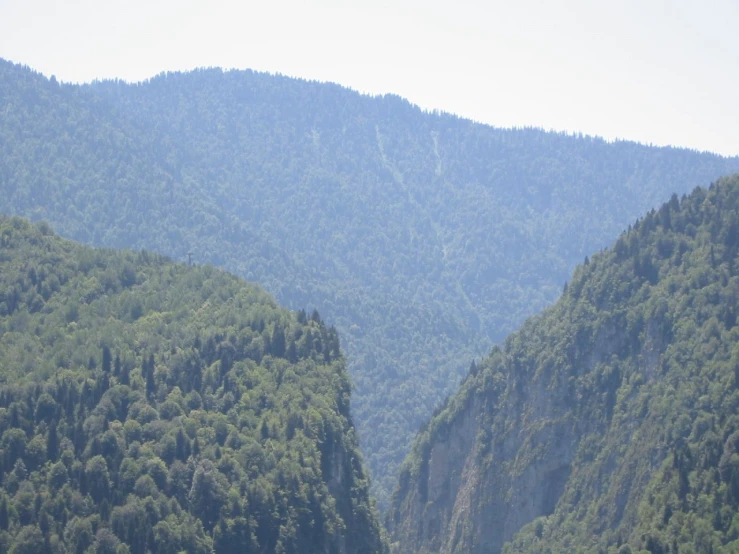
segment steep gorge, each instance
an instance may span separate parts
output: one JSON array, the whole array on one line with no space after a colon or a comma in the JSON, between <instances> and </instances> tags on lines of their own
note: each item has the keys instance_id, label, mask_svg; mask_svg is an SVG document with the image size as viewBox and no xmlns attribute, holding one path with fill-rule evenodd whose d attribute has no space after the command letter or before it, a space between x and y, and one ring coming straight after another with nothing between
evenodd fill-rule
<instances>
[{"instance_id":1,"label":"steep gorge","mask_svg":"<svg viewBox=\"0 0 739 554\"><path fill-rule=\"evenodd\" d=\"M111 81L80 85L58 83L23 67L0 60L0 212L49 222L60 235L91 245L148 250L198 264L211 263L264 286L282 304L293 309L316 309L339 330L354 387L354 415L380 507L384 508L413 435L444 397L456 389L471 359L486 353L530 316L554 301L577 261L606 244L630 222L675 191L679 194L739 169L739 159L699 152L525 129L498 129L446 114L426 113L397 96L368 97L333 84L310 82L257 72L213 69L162 74L139 84Z\"/></svg>"},{"instance_id":2,"label":"steep gorge","mask_svg":"<svg viewBox=\"0 0 739 554\"><path fill-rule=\"evenodd\" d=\"M739 328L736 321L739 278L736 269L739 240L739 177L731 177L680 200L675 196L657 211L652 211L618 239L614 247L596 254L577 269L559 302L532 319L472 369L458 393L449 399L419 435L403 468L388 520L396 552L480 554L632 551L665 552L733 552L739 545L739 454L735 438L739 429Z\"/></svg>"}]
</instances>

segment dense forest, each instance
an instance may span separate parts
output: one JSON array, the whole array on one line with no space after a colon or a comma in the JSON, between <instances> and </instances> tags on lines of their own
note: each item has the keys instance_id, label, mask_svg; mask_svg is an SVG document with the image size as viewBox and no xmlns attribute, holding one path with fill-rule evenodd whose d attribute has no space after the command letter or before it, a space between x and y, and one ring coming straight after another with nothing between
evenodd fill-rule
<instances>
[{"instance_id":1,"label":"dense forest","mask_svg":"<svg viewBox=\"0 0 739 554\"><path fill-rule=\"evenodd\" d=\"M190 252L196 264L212 263L263 285L279 302L294 309L315 307L340 333L355 390L353 411L379 503L383 507L414 433L439 402L457 387L472 358L481 356L529 316L555 300L576 262L609 242L633 220L676 192L680 193L739 169L739 161L705 153L550 133L532 129L501 130L442 114L426 113L395 96L367 97L338 86L246 71L201 70L183 74L164 74L143 83L101 82L82 86L63 84L0 59L0 211L48 221L63 236L94 245L151 250L184 262Z\"/></svg>"},{"instance_id":2,"label":"dense forest","mask_svg":"<svg viewBox=\"0 0 739 554\"><path fill-rule=\"evenodd\" d=\"M21 218L0 218L0 552L13 554L78 553L144 554L233 552L278 553L374 554L386 551L350 417L350 385L335 328L326 326L317 313L284 311L260 288L212 267L189 267L148 252L119 252L90 248L56 237L46 223L34 225Z\"/></svg>"},{"instance_id":3,"label":"dense forest","mask_svg":"<svg viewBox=\"0 0 739 554\"><path fill-rule=\"evenodd\" d=\"M421 431L404 466L388 519L398 552L540 554L573 553L730 554L739 550L739 175L673 199L636 222L612 247L591 257L578 267L559 302L527 322L480 362L473 365L461 388Z\"/></svg>"}]
</instances>

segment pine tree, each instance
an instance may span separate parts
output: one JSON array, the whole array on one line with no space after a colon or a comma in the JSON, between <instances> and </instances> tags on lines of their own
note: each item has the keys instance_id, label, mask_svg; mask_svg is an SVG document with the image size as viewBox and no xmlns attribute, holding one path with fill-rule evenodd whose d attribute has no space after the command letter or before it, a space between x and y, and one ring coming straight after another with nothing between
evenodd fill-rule
<instances>
[{"instance_id":1,"label":"pine tree","mask_svg":"<svg viewBox=\"0 0 739 554\"><path fill-rule=\"evenodd\" d=\"M182 429L178 429L175 440L176 444L176 458L184 462L187 458L186 451L186 446L187 440Z\"/></svg>"},{"instance_id":2,"label":"pine tree","mask_svg":"<svg viewBox=\"0 0 739 554\"><path fill-rule=\"evenodd\" d=\"M276 323L272 333L271 344L271 352L273 356L281 358L285 356L286 343L285 333L279 323Z\"/></svg>"},{"instance_id":3,"label":"pine tree","mask_svg":"<svg viewBox=\"0 0 739 554\"><path fill-rule=\"evenodd\" d=\"M47 434L46 453L47 459L52 462L56 461L58 454L59 441L57 433L57 428L53 421L49 428L48 435Z\"/></svg>"},{"instance_id":4,"label":"pine tree","mask_svg":"<svg viewBox=\"0 0 739 554\"><path fill-rule=\"evenodd\" d=\"M149 362L144 362L143 367L144 376L146 381L146 391L147 397L152 398L156 392L156 384L154 378L154 371L155 365L153 356L152 354L148 361Z\"/></svg>"},{"instance_id":5,"label":"pine tree","mask_svg":"<svg viewBox=\"0 0 739 554\"><path fill-rule=\"evenodd\" d=\"M7 499L4 495L0 501L0 530L7 531L9 526L9 514L8 503Z\"/></svg>"},{"instance_id":6,"label":"pine tree","mask_svg":"<svg viewBox=\"0 0 739 554\"><path fill-rule=\"evenodd\" d=\"M111 373L112 357L111 352L108 346L104 346L102 350L102 371L107 374Z\"/></svg>"}]
</instances>

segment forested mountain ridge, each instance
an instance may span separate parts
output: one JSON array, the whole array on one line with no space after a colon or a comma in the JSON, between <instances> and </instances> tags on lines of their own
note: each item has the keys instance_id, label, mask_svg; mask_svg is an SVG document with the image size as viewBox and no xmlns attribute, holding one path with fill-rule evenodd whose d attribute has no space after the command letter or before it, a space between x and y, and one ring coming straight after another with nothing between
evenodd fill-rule
<instances>
[{"instance_id":1,"label":"forested mountain ridge","mask_svg":"<svg viewBox=\"0 0 739 554\"><path fill-rule=\"evenodd\" d=\"M51 222L61 235L97 245L150 249L183 260L190 251L198 263L211 262L264 285L282 303L294 308L314 306L340 331L355 389L353 411L381 505L395 482L398 467L417 427L457 384L472 360L556 297L574 265L674 191L682 192L739 169L739 159L681 150L523 130L501 130L442 114L427 114L395 96L370 98L337 86L245 71L205 70L182 74L166 74L137 85L111 81L82 86L59 84L21 67L0 61L0 210Z\"/></svg>"},{"instance_id":2,"label":"forested mountain ridge","mask_svg":"<svg viewBox=\"0 0 739 554\"><path fill-rule=\"evenodd\" d=\"M528 322L470 371L461 388L420 433L404 465L388 519L397 553L621 553L736 553L739 549L739 266L739 176L733 176L681 199L675 197L624 232L613 247L597 254L578 267L559 302Z\"/></svg>"},{"instance_id":3,"label":"forested mountain ridge","mask_svg":"<svg viewBox=\"0 0 739 554\"><path fill-rule=\"evenodd\" d=\"M265 291L213 267L188 267L144 251L137 253L95 249L58 238L44 222L34 226L22 219L0 217L0 552L41 554L61 552L128 553L226 552L294 553L381 553L385 551L380 525L369 500L368 485L349 412L350 386L336 331L325 326L318 314L292 313L278 307Z\"/></svg>"}]
</instances>

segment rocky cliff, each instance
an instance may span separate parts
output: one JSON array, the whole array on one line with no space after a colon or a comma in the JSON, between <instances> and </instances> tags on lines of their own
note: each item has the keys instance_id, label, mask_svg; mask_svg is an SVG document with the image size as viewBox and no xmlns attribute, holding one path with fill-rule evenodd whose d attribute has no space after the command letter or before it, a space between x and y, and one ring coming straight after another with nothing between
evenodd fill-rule
<instances>
[{"instance_id":1,"label":"rocky cliff","mask_svg":"<svg viewBox=\"0 0 739 554\"><path fill-rule=\"evenodd\" d=\"M739 537L739 453L731 439L738 429L739 383L736 308L739 281L735 267L739 229L739 179L733 177L681 200L676 197L623 234L613 248L598 254L580 266L557 304L528 322L482 362L473 365L460 391L443 406L419 435L404 466L388 520L396 552L411 553L585 552L632 548L656 552L733 552Z\"/></svg>"}]
</instances>

